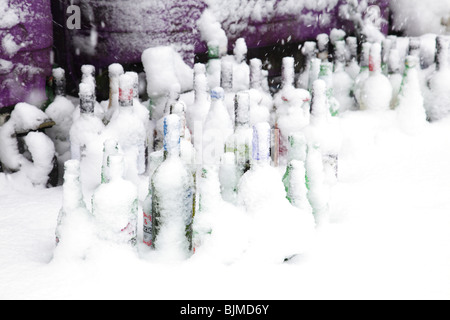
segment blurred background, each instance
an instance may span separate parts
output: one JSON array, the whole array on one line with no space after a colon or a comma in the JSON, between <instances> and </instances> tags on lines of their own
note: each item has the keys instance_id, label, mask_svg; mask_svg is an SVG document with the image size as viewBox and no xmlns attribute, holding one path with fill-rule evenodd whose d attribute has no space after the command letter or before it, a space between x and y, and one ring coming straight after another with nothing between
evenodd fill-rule
<instances>
[{"instance_id":1,"label":"blurred background","mask_svg":"<svg viewBox=\"0 0 450 320\"><path fill-rule=\"evenodd\" d=\"M342 29L349 35L355 35L360 38L373 36L373 31L363 30L363 23L369 22L381 34L391 34L417 36L428 32L447 33L450 8L449 0L428 2L399 0L320 0L316 1L278 0L231 0L227 1L209 0L43 0L26 1L22 0L0 0L0 110L13 106L22 100L39 106L47 100L46 87L53 67L63 67L66 71L68 94L77 96L77 87L81 74L80 67L84 64L91 64L95 66L98 87L98 99L106 99L108 95L107 67L112 63L121 63L128 70L142 72L141 54L146 48L170 44L181 54L188 65L208 60L207 41L216 36L214 32L224 32L227 38L226 49L231 53L236 39L243 37L248 45L248 59L256 57L262 60L271 78L280 74L281 56L295 56L298 69L302 63L302 57L299 49L304 41L315 40L319 33L329 33L333 29ZM76 18L71 6L79 7L80 25L76 28L68 27L68 20Z\"/></svg>"}]
</instances>

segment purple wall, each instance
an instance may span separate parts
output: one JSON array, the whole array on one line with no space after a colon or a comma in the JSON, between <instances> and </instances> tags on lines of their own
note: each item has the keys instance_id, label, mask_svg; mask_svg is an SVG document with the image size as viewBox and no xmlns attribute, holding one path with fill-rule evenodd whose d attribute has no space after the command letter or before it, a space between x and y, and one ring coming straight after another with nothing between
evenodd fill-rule
<instances>
[{"instance_id":1,"label":"purple wall","mask_svg":"<svg viewBox=\"0 0 450 320\"><path fill-rule=\"evenodd\" d=\"M139 63L143 52L146 48L161 45L172 44L181 52L189 64L193 64L195 53L206 53L206 45L201 40L196 25L196 21L206 7L205 3L201 0L158 0L150 1L142 0L128 1L72 0L73 4L81 5L83 14L82 19L83 25L81 30L69 31L68 41L65 45L71 57L67 61L72 61L76 68L85 63L93 64L98 67L105 67L114 62L127 63ZM319 33L328 32L333 28L343 28L352 31L353 25L343 20L339 15L339 7L346 1L337 0L337 5L330 10L314 12L304 9L301 14L289 14L277 15L262 21L254 21L250 18L247 22L248 28L239 32L232 32L233 24L223 23L229 39L230 50L236 39L243 36L246 40L249 48L262 47L278 44L282 39L287 40L290 36L290 41L295 43L314 38ZM388 21L388 0L368 0L380 6L384 16ZM312 21L304 18L308 15L317 18ZM387 24L383 26L383 31L387 33L388 28ZM97 36L96 40L92 43L93 35ZM68 0L59 0L67 5ZM275 7L283 1L277 0ZM245 0L240 3L247 3Z\"/></svg>"},{"instance_id":2,"label":"purple wall","mask_svg":"<svg viewBox=\"0 0 450 320\"><path fill-rule=\"evenodd\" d=\"M15 22L6 26L0 21L0 27L3 25L4 29L0 29L0 39L5 42L7 38L9 45L7 51L0 45L0 57L3 67L0 67L0 107L11 106L23 101L34 103L41 103L45 97L45 87L46 77L51 74L51 69L50 56L53 39L52 30L53 26L49 0L35 0L31 1L15 0L10 0L9 11L14 13L17 18ZM17 45L23 44L23 47L14 48L14 43Z\"/></svg>"},{"instance_id":3,"label":"purple wall","mask_svg":"<svg viewBox=\"0 0 450 320\"><path fill-rule=\"evenodd\" d=\"M206 53L206 44L201 41L196 22L207 5L201 0L52 0L53 20L55 20L55 42L57 61L68 71L67 75L77 81L80 66L84 64L92 64L99 68L105 68L110 64L116 62L124 64L141 63L141 53L149 47L171 44L181 52L188 64L193 65L195 54ZM10 0L10 6L20 13L20 23L8 28L0 29L0 39L13 36L16 43L25 43L25 46L12 56L0 48L0 81L0 107L13 105L20 101L29 101L31 92L42 94L45 87L45 77L50 75L51 68L49 59L52 42L52 20L49 0ZM235 29L234 19L224 19L223 26L228 36L230 50L237 38L244 37L249 48L272 46L288 40L293 43L315 38L318 33L328 32L333 28L343 28L350 32L353 28L352 23L344 21L339 14L339 9L346 1L336 0L338 6L322 11L283 12L275 10L273 15L260 21L249 18L244 21L246 29ZM81 30L70 30L66 28L66 9L69 4L81 6ZM370 0L367 2L379 5L387 21L389 0ZM280 9L277 4L286 3L281 0L277 0L273 8ZM229 16L239 17L240 13L230 12ZM245 5L251 2L243 0L238 4ZM383 32L387 33L388 29L387 23L383 28ZM13 68L4 68L11 63Z\"/></svg>"}]
</instances>

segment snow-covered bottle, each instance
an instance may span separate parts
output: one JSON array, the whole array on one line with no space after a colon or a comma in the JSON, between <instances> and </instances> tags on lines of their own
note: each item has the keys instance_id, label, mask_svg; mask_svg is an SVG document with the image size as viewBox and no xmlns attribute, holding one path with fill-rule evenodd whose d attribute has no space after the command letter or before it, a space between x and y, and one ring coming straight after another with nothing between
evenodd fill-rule
<instances>
[{"instance_id":1,"label":"snow-covered bottle","mask_svg":"<svg viewBox=\"0 0 450 320\"><path fill-rule=\"evenodd\" d=\"M389 73L389 66L388 68L389 62L389 55L392 48L392 40L388 38L384 38L382 42L382 57L381 61L382 69L383 74L388 75Z\"/></svg>"},{"instance_id":2,"label":"snow-covered bottle","mask_svg":"<svg viewBox=\"0 0 450 320\"><path fill-rule=\"evenodd\" d=\"M276 109L276 126L280 131L281 138L280 149L280 154L282 158L287 153L288 136L294 132L300 130L309 124L310 110L310 100L311 96L308 90L295 88L293 84L295 75L294 66L294 58L290 57L284 57L282 61L282 88L274 97L274 102Z\"/></svg>"},{"instance_id":3,"label":"snow-covered bottle","mask_svg":"<svg viewBox=\"0 0 450 320\"><path fill-rule=\"evenodd\" d=\"M240 177L249 169L250 161L250 151L252 147L252 134L253 132L249 125L250 115L250 96L248 92L244 91L242 92L238 92L235 97L235 131L228 139L226 143L225 152L234 152L238 171L238 177Z\"/></svg>"},{"instance_id":4,"label":"snow-covered bottle","mask_svg":"<svg viewBox=\"0 0 450 320\"><path fill-rule=\"evenodd\" d=\"M171 106L170 114L177 114L180 118L180 154L181 158L185 161L186 165L190 167L194 175L195 173L195 158L196 154L195 149L192 143L190 130L188 128L186 124L186 105L181 99Z\"/></svg>"},{"instance_id":5,"label":"snow-covered bottle","mask_svg":"<svg viewBox=\"0 0 450 320\"><path fill-rule=\"evenodd\" d=\"M378 43L374 43L371 47L369 61L369 76L362 85L361 90L361 97L360 110L388 110L390 107L392 96L392 86L388 78L382 73L381 66L381 45Z\"/></svg>"},{"instance_id":6,"label":"snow-covered bottle","mask_svg":"<svg viewBox=\"0 0 450 320\"><path fill-rule=\"evenodd\" d=\"M364 42L362 45L361 53L360 58L360 71L358 75L357 75L355 79L354 92L354 96L357 103L357 109L360 109L361 101L361 89L365 81L369 76L369 61L370 51L372 44L368 42Z\"/></svg>"},{"instance_id":7,"label":"snow-covered bottle","mask_svg":"<svg viewBox=\"0 0 450 320\"><path fill-rule=\"evenodd\" d=\"M89 246L92 234L93 234L92 215L88 210L83 199L83 194L80 179L80 162L77 160L67 160L64 165L63 203L58 216L56 230L55 232L57 245L63 245L67 254L75 254L81 257L85 254L84 250Z\"/></svg>"},{"instance_id":8,"label":"snow-covered bottle","mask_svg":"<svg viewBox=\"0 0 450 320\"><path fill-rule=\"evenodd\" d=\"M133 79L129 74L120 75L119 82L119 112L111 120L107 128L107 132L109 137L118 141L120 148L124 154L126 166L126 178L136 183L140 174L141 175L146 171L146 141L147 133L145 128L139 115L134 112L133 83Z\"/></svg>"},{"instance_id":9,"label":"snow-covered bottle","mask_svg":"<svg viewBox=\"0 0 450 320\"><path fill-rule=\"evenodd\" d=\"M154 129L151 121L150 120L150 113L148 109L145 105L141 103L139 96L139 76L137 72L126 72L125 74L129 75L133 80L133 111L140 119L145 128L146 132L146 137L145 148L147 149L149 145L152 146L153 142L153 133L152 135Z\"/></svg>"},{"instance_id":10,"label":"snow-covered bottle","mask_svg":"<svg viewBox=\"0 0 450 320\"><path fill-rule=\"evenodd\" d=\"M164 160L153 175L151 182L152 186L152 247L160 251L165 255L172 259L181 259L186 258L192 253L192 228L194 213L194 199L195 189L192 174L180 157L180 118L176 115L169 115L164 118Z\"/></svg>"},{"instance_id":11,"label":"snow-covered bottle","mask_svg":"<svg viewBox=\"0 0 450 320\"><path fill-rule=\"evenodd\" d=\"M332 116L338 116L340 107L339 102L334 96L333 77L333 63L326 61L322 61L320 69L319 79L324 80L326 84L326 94L328 99L329 111Z\"/></svg>"},{"instance_id":12,"label":"snow-covered bottle","mask_svg":"<svg viewBox=\"0 0 450 320\"><path fill-rule=\"evenodd\" d=\"M429 81L428 86L431 91L426 107L428 117L430 121L437 121L444 118L450 114L450 92L449 87L450 72L448 56L449 54L449 41L443 36L436 36L435 70L431 76Z\"/></svg>"},{"instance_id":13,"label":"snow-covered bottle","mask_svg":"<svg viewBox=\"0 0 450 320\"><path fill-rule=\"evenodd\" d=\"M125 164L123 155L117 154L108 157L108 164L110 181L99 186L94 192L92 199L92 208L100 238L120 244L127 244L136 245L137 237L138 192L137 188L133 182L124 179L124 168Z\"/></svg>"},{"instance_id":14,"label":"snow-covered bottle","mask_svg":"<svg viewBox=\"0 0 450 320\"><path fill-rule=\"evenodd\" d=\"M97 102L96 98L97 96L97 86L96 79L95 74L96 76L96 70L94 66L92 65L83 65L81 68L82 75L81 79L81 83L83 83L87 84L92 87L93 92L94 96L94 113L96 117L103 121L107 121L107 110L101 103Z\"/></svg>"},{"instance_id":15,"label":"snow-covered bottle","mask_svg":"<svg viewBox=\"0 0 450 320\"><path fill-rule=\"evenodd\" d=\"M233 52L234 56L234 61L235 63L233 69L233 91L237 92L249 89L250 73L250 69L248 65L246 60L248 51L245 39L244 38L240 38L236 40Z\"/></svg>"},{"instance_id":16,"label":"snow-covered bottle","mask_svg":"<svg viewBox=\"0 0 450 320\"><path fill-rule=\"evenodd\" d=\"M65 70L61 68L56 68L52 70L52 73L54 81L54 90L55 96L61 96L65 97L66 95L66 85Z\"/></svg>"},{"instance_id":17,"label":"snow-covered bottle","mask_svg":"<svg viewBox=\"0 0 450 320\"><path fill-rule=\"evenodd\" d=\"M95 95L96 88L95 69L96 68L92 65L82 65L81 70L82 73L81 82L86 83L92 86Z\"/></svg>"},{"instance_id":18,"label":"snow-covered bottle","mask_svg":"<svg viewBox=\"0 0 450 320\"><path fill-rule=\"evenodd\" d=\"M339 133L334 126L328 110L329 110L329 101L326 95L326 87L325 82L319 79L314 84L314 86L311 109L311 123L304 131L305 135L310 143L316 144L321 146L321 150L323 154L323 165L325 172L326 181L335 184L338 174L338 163L340 144L340 140Z\"/></svg>"},{"instance_id":19,"label":"snow-covered bottle","mask_svg":"<svg viewBox=\"0 0 450 320\"><path fill-rule=\"evenodd\" d=\"M346 71L354 81L360 71L360 68L357 57L358 57L358 47L357 38L355 37L347 37L346 40L346 44L348 55L346 67Z\"/></svg>"},{"instance_id":20,"label":"snow-covered bottle","mask_svg":"<svg viewBox=\"0 0 450 320\"><path fill-rule=\"evenodd\" d=\"M398 97L403 79L403 77L400 71L400 58L398 50L392 47L389 54L388 63L388 78L390 81L393 89L392 94L391 109L394 109L398 102Z\"/></svg>"},{"instance_id":21,"label":"snow-covered bottle","mask_svg":"<svg viewBox=\"0 0 450 320\"><path fill-rule=\"evenodd\" d=\"M239 168L236 162L236 156L234 152L226 152L222 155L220 168L219 173L219 178L222 198L226 201L232 203L236 203L237 192L239 180L241 176Z\"/></svg>"},{"instance_id":22,"label":"snow-covered bottle","mask_svg":"<svg viewBox=\"0 0 450 320\"><path fill-rule=\"evenodd\" d=\"M354 109L353 88L354 82L350 75L347 72L345 68L346 66L346 48L344 40L340 40L335 42L334 47L335 48L333 57L334 59L334 69L333 73L332 82L333 92L328 93L336 99L339 105L339 109L331 113L337 112L341 113L345 111Z\"/></svg>"},{"instance_id":23,"label":"snow-covered bottle","mask_svg":"<svg viewBox=\"0 0 450 320\"><path fill-rule=\"evenodd\" d=\"M420 62L419 57L410 55L406 57L405 75L404 77L399 95L398 104L396 107L397 117L401 128L406 132L410 134L419 133L425 126L427 118L424 106L424 99L422 95L419 74Z\"/></svg>"},{"instance_id":24,"label":"snow-covered bottle","mask_svg":"<svg viewBox=\"0 0 450 320\"><path fill-rule=\"evenodd\" d=\"M190 127L192 131L196 120L203 124L205 120L209 110L210 104L210 97L205 65L200 63L194 64L194 78L193 82L194 86L194 104L187 109L187 122L189 129Z\"/></svg>"},{"instance_id":25,"label":"snow-covered bottle","mask_svg":"<svg viewBox=\"0 0 450 320\"><path fill-rule=\"evenodd\" d=\"M230 116L224 103L224 91L220 86L211 90L211 106L206 120L204 125L202 145L202 149L203 163L207 165L216 165L220 163L220 159L225 149L225 144L227 140L234 132L234 127Z\"/></svg>"},{"instance_id":26,"label":"snow-covered bottle","mask_svg":"<svg viewBox=\"0 0 450 320\"><path fill-rule=\"evenodd\" d=\"M308 144L307 155L305 164L307 181L308 199L311 206L315 220L318 225L322 225L328 222L329 216L328 217L329 211L330 190L325 181L325 177L323 165L322 153L318 144Z\"/></svg>"},{"instance_id":27,"label":"snow-covered bottle","mask_svg":"<svg viewBox=\"0 0 450 320\"><path fill-rule=\"evenodd\" d=\"M258 123L253 128L252 153L252 166L257 165L270 165L271 155L270 157L271 134L270 125L267 123Z\"/></svg>"},{"instance_id":28,"label":"snow-covered bottle","mask_svg":"<svg viewBox=\"0 0 450 320\"><path fill-rule=\"evenodd\" d=\"M51 138L55 145L55 149L58 155L59 164L62 168L64 162L70 159L70 143L69 139L70 133L70 129L73 123L73 114L75 110L75 106L72 101L66 97L66 82L64 69L60 68L52 69L55 87L55 100L46 108L45 113L55 122L54 126L45 130L45 133Z\"/></svg>"},{"instance_id":29,"label":"snow-covered bottle","mask_svg":"<svg viewBox=\"0 0 450 320\"><path fill-rule=\"evenodd\" d=\"M335 56L336 50L336 43L340 41L344 41L345 44L345 41L346 33L344 30L340 29L333 28L330 32L329 39L331 46L332 44L333 54L333 60L337 59L336 58Z\"/></svg>"},{"instance_id":30,"label":"snow-covered bottle","mask_svg":"<svg viewBox=\"0 0 450 320\"><path fill-rule=\"evenodd\" d=\"M231 118L234 122L234 101L233 78L233 62L227 57L221 58L221 86L224 91L224 101Z\"/></svg>"},{"instance_id":31,"label":"snow-covered bottle","mask_svg":"<svg viewBox=\"0 0 450 320\"><path fill-rule=\"evenodd\" d=\"M329 35L325 33L321 33L316 37L318 50L318 55L317 57L323 61L328 61L329 55L329 41L330 43Z\"/></svg>"},{"instance_id":32,"label":"snow-covered bottle","mask_svg":"<svg viewBox=\"0 0 450 320\"><path fill-rule=\"evenodd\" d=\"M86 83L80 83L79 88L80 105L79 107L80 113L79 117L74 120L70 130L70 141L71 145L70 147L72 159L81 160L85 157L88 145L98 138L105 128L103 122L94 114L95 104L96 103L94 91L92 86Z\"/></svg>"},{"instance_id":33,"label":"snow-covered bottle","mask_svg":"<svg viewBox=\"0 0 450 320\"><path fill-rule=\"evenodd\" d=\"M119 95L119 77L124 74L124 70L121 64L116 63L109 65L108 69L109 81L109 99L104 102L103 108L107 110L105 117L106 122L109 122L114 114L119 111L119 101L118 103ZM107 103L107 108L106 106Z\"/></svg>"},{"instance_id":34,"label":"snow-covered bottle","mask_svg":"<svg viewBox=\"0 0 450 320\"><path fill-rule=\"evenodd\" d=\"M262 66L262 62L259 58L254 58L250 60L250 90L248 91L250 96L250 126L251 126L259 122L267 122L271 121L271 116L273 112L273 99L271 95L264 90L263 85L263 79L264 79Z\"/></svg>"},{"instance_id":35,"label":"snow-covered bottle","mask_svg":"<svg viewBox=\"0 0 450 320\"><path fill-rule=\"evenodd\" d=\"M304 63L297 82L297 87L302 89L309 90L309 81L311 66L311 60L317 55L316 48L316 42L310 41L305 41L301 49L301 52L304 58Z\"/></svg>"},{"instance_id":36,"label":"snow-covered bottle","mask_svg":"<svg viewBox=\"0 0 450 320\"><path fill-rule=\"evenodd\" d=\"M311 65L309 79L308 91L311 92L312 90L313 84L315 81L315 80L319 79L320 70L322 62L323 61L318 58L315 58L311 59Z\"/></svg>"}]
</instances>

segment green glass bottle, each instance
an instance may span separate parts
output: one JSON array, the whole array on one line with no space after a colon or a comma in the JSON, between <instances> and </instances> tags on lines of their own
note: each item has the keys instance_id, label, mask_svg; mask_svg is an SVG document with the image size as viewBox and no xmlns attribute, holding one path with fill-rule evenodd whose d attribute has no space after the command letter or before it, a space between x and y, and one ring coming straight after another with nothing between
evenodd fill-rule
<instances>
[{"instance_id":1,"label":"green glass bottle","mask_svg":"<svg viewBox=\"0 0 450 320\"><path fill-rule=\"evenodd\" d=\"M339 103L335 97L334 98L333 81L333 63L326 61L322 61L320 68L319 79L321 79L325 81L327 88L326 94L328 99L329 105L329 109L330 113L333 117L338 116L339 112Z\"/></svg>"},{"instance_id":2,"label":"green glass bottle","mask_svg":"<svg viewBox=\"0 0 450 320\"><path fill-rule=\"evenodd\" d=\"M283 182L285 187L287 198L292 204L296 200L293 188L297 188L298 181L291 181L294 174L297 178L298 172L303 165L303 172L304 170L304 163L306 160L307 143L304 134L300 132L297 132L292 134L288 138L289 145L288 146L288 164L285 173L283 177ZM306 171L303 174L303 183L306 189ZM292 186L295 184L295 187Z\"/></svg>"}]
</instances>

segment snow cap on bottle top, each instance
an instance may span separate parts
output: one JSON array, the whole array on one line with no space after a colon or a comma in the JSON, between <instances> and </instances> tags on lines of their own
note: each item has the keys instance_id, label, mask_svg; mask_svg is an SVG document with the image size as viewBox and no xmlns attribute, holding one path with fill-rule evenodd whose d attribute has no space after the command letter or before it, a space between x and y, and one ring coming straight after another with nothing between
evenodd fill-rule
<instances>
[{"instance_id":1,"label":"snow cap on bottle top","mask_svg":"<svg viewBox=\"0 0 450 320\"><path fill-rule=\"evenodd\" d=\"M245 60L248 50L245 39L243 38L238 38L235 43L234 51L233 52L236 58L237 62L239 62L239 63Z\"/></svg>"},{"instance_id":2,"label":"snow cap on bottle top","mask_svg":"<svg viewBox=\"0 0 450 320\"><path fill-rule=\"evenodd\" d=\"M262 162L271 160L270 159L271 133L271 129L269 123L265 122L257 123L253 128L253 159L256 161L260 161Z\"/></svg>"},{"instance_id":3,"label":"snow cap on bottle top","mask_svg":"<svg viewBox=\"0 0 450 320\"><path fill-rule=\"evenodd\" d=\"M329 50L328 49L329 42L329 38L328 34L324 33L320 34L316 37L316 39L318 44L318 48L320 52Z\"/></svg>"},{"instance_id":4,"label":"snow cap on bottle top","mask_svg":"<svg viewBox=\"0 0 450 320\"><path fill-rule=\"evenodd\" d=\"M64 163L64 171L65 169L64 175L66 176L70 175L71 176L79 176L80 174L80 164L79 160L73 159L71 160L69 160Z\"/></svg>"},{"instance_id":5,"label":"snow cap on bottle top","mask_svg":"<svg viewBox=\"0 0 450 320\"><path fill-rule=\"evenodd\" d=\"M59 81L57 80L63 80L65 76L65 70L62 68L56 68L52 70L52 75L55 79L55 80Z\"/></svg>"},{"instance_id":6,"label":"snow cap on bottle top","mask_svg":"<svg viewBox=\"0 0 450 320\"><path fill-rule=\"evenodd\" d=\"M301 53L305 56L310 57L310 58L315 54L317 45L316 42L310 41L306 41L303 45L301 51Z\"/></svg>"},{"instance_id":7,"label":"snow cap on bottle top","mask_svg":"<svg viewBox=\"0 0 450 320\"><path fill-rule=\"evenodd\" d=\"M54 79L55 95L60 96L65 96L65 89L66 85L65 74L65 70L61 68L56 68L52 70L52 75Z\"/></svg>"},{"instance_id":8,"label":"snow cap on bottle top","mask_svg":"<svg viewBox=\"0 0 450 320\"><path fill-rule=\"evenodd\" d=\"M223 100L224 98L224 92L223 88L220 87L216 87L211 90L211 99L214 100Z\"/></svg>"},{"instance_id":9,"label":"snow cap on bottle top","mask_svg":"<svg viewBox=\"0 0 450 320\"><path fill-rule=\"evenodd\" d=\"M110 65L109 64L108 71L109 77L118 77L123 74L124 74L124 70L122 65L118 63L114 63Z\"/></svg>"},{"instance_id":10,"label":"snow cap on bottle top","mask_svg":"<svg viewBox=\"0 0 450 320\"><path fill-rule=\"evenodd\" d=\"M92 65L83 65L81 68L81 69L83 76L95 76L95 67Z\"/></svg>"},{"instance_id":11,"label":"snow cap on bottle top","mask_svg":"<svg viewBox=\"0 0 450 320\"><path fill-rule=\"evenodd\" d=\"M207 73L206 72L206 68L205 64L201 63L196 63L194 66L194 75L203 74Z\"/></svg>"},{"instance_id":12,"label":"snow cap on bottle top","mask_svg":"<svg viewBox=\"0 0 450 320\"><path fill-rule=\"evenodd\" d=\"M180 142L180 118L177 114L172 114L164 117L164 150L170 154L175 153L179 154Z\"/></svg>"}]
</instances>

